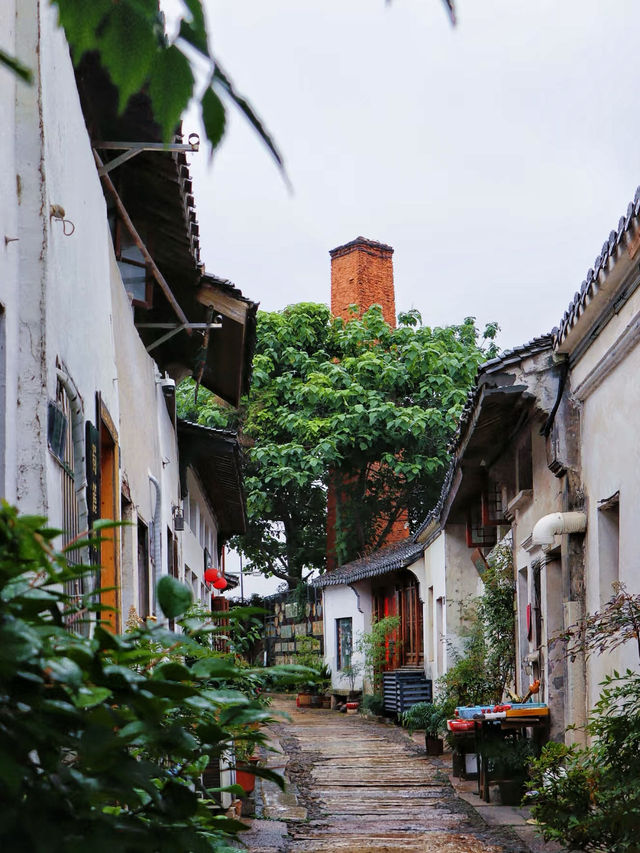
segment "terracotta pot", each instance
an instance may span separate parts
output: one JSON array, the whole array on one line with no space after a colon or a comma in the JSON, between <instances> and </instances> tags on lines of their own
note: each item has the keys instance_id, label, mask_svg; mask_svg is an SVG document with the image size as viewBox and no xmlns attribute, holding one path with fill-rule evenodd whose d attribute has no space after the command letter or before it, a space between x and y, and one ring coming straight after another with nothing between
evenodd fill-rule
<instances>
[{"instance_id":1,"label":"terracotta pot","mask_svg":"<svg viewBox=\"0 0 640 853\"><path fill-rule=\"evenodd\" d=\"M236 769L236 783L241 785L247 795L255 789L255 776L247 771Z\"/></svg>"}]
</instances>

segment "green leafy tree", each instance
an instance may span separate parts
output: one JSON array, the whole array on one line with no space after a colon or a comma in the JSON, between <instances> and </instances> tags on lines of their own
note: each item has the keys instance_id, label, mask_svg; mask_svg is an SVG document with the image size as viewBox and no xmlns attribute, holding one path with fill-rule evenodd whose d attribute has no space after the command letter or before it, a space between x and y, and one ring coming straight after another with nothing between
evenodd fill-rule
<instances>
[{"instance_id":1,"label":"green leafy tree","mask_svg":"<svg viewBox=\"0 0 640 853\"><path fill-rule=\"evenodd\" d=\"M216 654L201 641L206 632L221 629L197 616L183 617L192 600L190 591L171 577L163 577L158 585L158 600L166 617L181 621L184 634L176 634L159 624L132 625L127 635L115 635L97 626L91 639L75 635L67 626L82 607L101 609L90 597L76 605L64 594L64 585L90 569L70 564L51 544L58 532L46 529L43 518L20 516L4 503L0 509L0 848L52 853L74 853L88 846L99 852L117 849L127 853L236 850L231 841L243 825L228 819L214 800L218 791L205 789L202 772L238 742L260 742L263 736L248 725L271 718L263 703L251 698L252 673L237 667L232 656ZM278 780L269 770L258 768L253 772ZM232 785L230 792L239 795L240 789Z\"/></svg>"},{"instance_id":2,"label":"green leafy tree","mask_svg":"<svg viewBox=\"0 0 640 853\"><path fill-rule=\"evenodd\" d=\"M332 474L337 485L337 551L340 564L382 544L394 524L407 509L411 526L418 524L435 503L448 462L447 449L479 363L493 353L487 345L497 330L490 324L481 338L472 317L460 325L437 328L423 326L418 311L400 315L400 326L394 330L385 323L379 305L348 321L332 317L326 305L302 302L277 313L259 313L251 392L238 413L222 406L211 396L201 395L196 405L190 384L177 389L181 415L213 427L240 428L246 448L245 483L249 521L248 534L234 542L254 566L295 586L308 568L324 568L326 552L327 493Z\"/></svg>"}]
</instances>

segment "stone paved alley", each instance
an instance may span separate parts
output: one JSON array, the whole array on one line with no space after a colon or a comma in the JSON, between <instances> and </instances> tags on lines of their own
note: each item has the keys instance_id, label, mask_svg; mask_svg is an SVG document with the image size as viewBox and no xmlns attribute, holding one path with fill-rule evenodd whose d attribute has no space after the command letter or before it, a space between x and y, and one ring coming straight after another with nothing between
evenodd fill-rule
<instances>
[{"instance_id":1,"label":"stone paved alley","mask_svg":"<svg viewBox=\"0 0 640 853\"><path fill-rule=\"evenodd\" d=\"M481 805L469 782L455 790L450 783L450 759L427 758L423 747L396 726L325 710L297 709L293 701L281 698L274 701L274 709L285 710L292 720L272 727L273 745L281 750L270 755L269 764L285 774L290 783L284 796L270 783L259 784L256 793L256 818L242 840L255 853L328 853L332 851L352 851L356 853L526 853L538 853L559 849L535 840L533 828L525 822L529 814L523 809Z\"/></svg>"}]
</instances>

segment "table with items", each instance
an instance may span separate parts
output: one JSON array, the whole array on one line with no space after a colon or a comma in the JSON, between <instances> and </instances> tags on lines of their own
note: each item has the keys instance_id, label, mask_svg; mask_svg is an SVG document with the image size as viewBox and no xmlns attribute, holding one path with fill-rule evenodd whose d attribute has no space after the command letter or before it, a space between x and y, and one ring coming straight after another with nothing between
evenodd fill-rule
<instances>
[{"instance_id":1,"label":"table with items","mask_svg":"<svg viewBox=\"0 0 640 853\"><path fill-rule=\"evenodd\" d=\"M549 707L543 703L524 702L489 706L461 706L456 709L455 718L446 722L454 741L467 739L473 734L477 759L477 776L478 794L485 802L490 802L490 785L513 782L513 777L503 767L515 764L516 752L524 755L532 743L538 744L547 738L549 718ZM502 753L503 761L497 758ZM531 737L526 736L530 729Z\"/></svg>"}]
</instances>

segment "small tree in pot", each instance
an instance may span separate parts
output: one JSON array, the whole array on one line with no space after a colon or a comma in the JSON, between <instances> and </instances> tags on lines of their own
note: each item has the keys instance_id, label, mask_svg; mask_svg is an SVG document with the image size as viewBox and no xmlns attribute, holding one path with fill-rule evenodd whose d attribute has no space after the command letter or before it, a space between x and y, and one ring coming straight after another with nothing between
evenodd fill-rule
<instances>
[{"instance_id":1,"label":"small tree in pot","mask_svg":"<svg viewBox=\"0 0 640 853\"><path fill-rule=\"evenodd\" d=\"M447 715L445 707L437 703L418 702L402 713L401 718L402 725L408 729L410 733L416 730L425 729L425 747L428 755L440 755L443 751L443 741L441 736L446 726Z\"/></svg>"}]
</instances>

